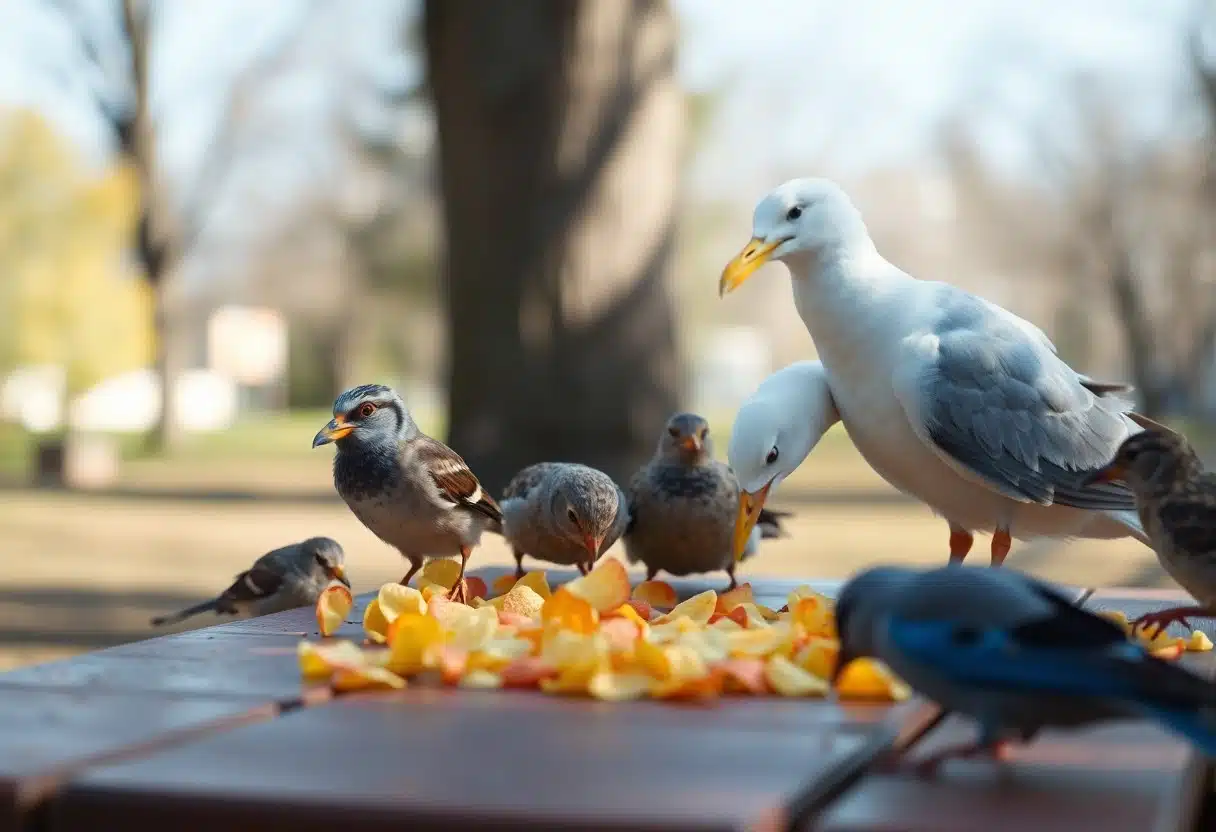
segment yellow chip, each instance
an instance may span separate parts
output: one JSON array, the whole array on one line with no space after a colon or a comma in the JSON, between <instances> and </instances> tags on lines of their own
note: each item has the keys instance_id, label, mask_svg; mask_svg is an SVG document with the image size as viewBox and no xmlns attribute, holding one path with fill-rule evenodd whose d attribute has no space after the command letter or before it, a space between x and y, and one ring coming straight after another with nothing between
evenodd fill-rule
<instances>
[{"instance_id":1,"label":"yellow chip","mask_svg":"<svg viewBox=\"0 0 1216 832\"><path fill-rule=\"evenodd\" d=\"M378 599L372 599L364 611L363 625L366 637L375 643L382 644L387 643L387 635L390 622L386 618L380 606Z\"/></svg>"},{"instance_id":2,"label":"yellow chip","mask_svg":"<svg viewBox=\"0 0 1216 832\"><path fill-rule=\"evenodd\" d=\"M460 688L484 690L503 688L503 677L497 673L484 669L472 669L465 674L458 683Z\"/></svg>"},{"instance_id":3,"label":"yellow chip","mask_svg":"<svg viewBox=\"0 0 1216 832\"><path fill-rule=\"evenodd\" d=\"M872 659L863 658L852 661L842 674L836 685L837 693L841 699L856 700L903 701L911 695L910 689L880 662Z\"/></svg>"},{"instance_id":4,"label":"yellow chip","mask_svg":"<svg viewBox=\"0 0 1216 832\"><path fill-rule=\"evenodd\" d=\"M421 571L420 580L427 581L440 585L446 590L451 590L460 574L461 568L459 561L448 559L432 559L426 563Z\"/></svg>"},{"instance_id":5,"label":"yellow chip","mask_svg":"<svg viewBox=\"0 0 1216 832\"><path fill-rule=\"evenodd\" d=\"M619 673L608 671L601 671L592 676L587 685L587 692L595 698L606 701L624 701L642 698L649 694L655 685L654 678L640 673Z\"/></svg>"},{"instance_id":6,"label":"yellow chip","mask_svg":"<svg viewBox=\"0 0 1216 832\"><path fill-rule=\"evenodd\" d=\"M337 667L358 665L367 661L364 653L357 645L350 641L339 641L319 643L303 640L298 643L297 653L301 674L307 679L316 679L329 678Z\"/></svg>"},{"instance_id":7,"label":"yellow chip","mask_svg":"<svg viewBox=\"0 0 1216 832\"><path fill-rule=\"evenodd\" d=\"M781 655L774 655L769 657L765 665L765 678L770 688L779 695L787 697L806 697L826 695L830 687L827 681L808 672Z\"/></svg>"},{"instance_id":8,"label":"yellow chip","mask_svg":"<svg viewBox=\"0 0 1216 832\"><path fill-rule=\"evenodd\" d=\"M628 575L623 564L615 558L603 558L587 575L574 579L565 585L565 589L572 594L587 601L598 613L609 612L628 602L630 598L630 585Z\"/></svg>"},{"instance_id":9,"label":"yellow chip","mask_svg":"<svg viewBox=\"0 0 1216 832\"><path fill-rule=\"evenodd\" d=\"M726 633L726 647L729 654L734 657L744 657L749 656L762 657L774 652L781 643L782 631L774 627L749 629Z\"/></svg>"},{"instance_id":10,"label":"yellow chip","mask_svg":"<svg viewBox=\"0 0 1216 832\"><path fill-rule=\"evenodd\" d=\"M339 581L334 580L329 583L321 593L316 603L315 613L319 631L322 636L330 636L338 629L345 620L353 605L353 596L349 588Z\"/></svg>"},{"instance_id":11,"label":"yellow chip","mask_svg":"<svg viewBox=\"0 0 1216 832\"><path fill-rule=\"evenodd\" d=\"M389 638L390 647L386 667L401 675L410 675L432 666L437 658L438 649L443 646L445 638L440 622L433 616L408 613L402 615L390 625Z\"/></svg>"},{"instance_id":12,"label":"yellow chip","mask_svg":"<svg viewBox=\"0 0 1216 832\"><path fill-rule=\"evenodd\" d=\"M1206 633L1200 630L1194 630L1185 648L1191 652L1207 652L1213 649L1213 643Z\"/></svg>"},{"instance_id":13,"label":"yellow chip","mask_svg":"<svg viewBox=\"0 0 1216 832\"><path fill-rule=\"evenodd\" d=\"M334 690L340 692L348 692L360 690L376 690L401 689L407 686L406 680L394 673L384 668L370 665L346 667L337 670L329 682Z\"/></svg>"},{"instance_id":14,"label":"yellow chip","mask_svg":"<svg viewBox=\"0 0 1216 832\"><path fill-rule=\"evenodd\" d=\"M376 599L386 621L391 624L400 615L406 613L424 614L427 610L427 603L418 589L394 582L382 585Z\"/></svg>"},{"instance_id":15,"label":"yellow chip","mask_svg":"<svg viewBox=\"0 0 1216 832\"><path fill-rule=\"evenodd\" d=\"M735 620L728 617L722 616L715 621L708 627L721 632L732 632L739 631L743 629Z\"/></svg>"},{"instance_id":16,"label":"yellow chip","mask_svg":"<svg viewBox=\"0 0 1216 832\"><path fill-rule=\"evenodd\" d=\"M465 615L453 619L447 627L447 643L461 650L472 651L481 649L495 637L499 627L497 611L489 606L477 609L465 607L469 612Z\"/></svg>"},{"instance_id":17,"label":"yellow chip","mask_svg":"<svg viewBox=\"0 0 1216 832\"><path fill-rule=\"evenodd\" d=\"M823 679L829 679L833 674L839 655L839 642L833 639L813 637L797 651L793 659L794 663L813 675Z\"/></svg>"},{"instance_id":18,"label":"yellow chip","mask_svg":"<svg viewBox=\"0 0 1216 832\"><path fill-rule=\"evenodd\" d=\"M542 621L579 633L587 634L592 633L597 629L599 617L595 609L586 599L579 597L562 587L557 590L543 605L541 615Z\"/></svg>"},{"instance_id":19,"label":"yellow chip","mask_svg":"<svg viewBox=\"0 0 1216 832\"><path fill-rule=\"evenodd\" d=\"M712 590L707 590L678 604L668 613L655 620L654 624L666 624L684 617L700 626L707 625L717 606L717 593Z\"/></svg>"},{"instance_id":20,"label":"yellow chip","mask_svg":"<svg viewBox=\"0 0 1216 832\"><path fill-rule=\"evenodd\" d=\"M802 597L796 598L791 594L791 602L789 606L791 621L809 635L836 638L833 606L823 596L813 597Z\"/></svg>"}]
</instances>

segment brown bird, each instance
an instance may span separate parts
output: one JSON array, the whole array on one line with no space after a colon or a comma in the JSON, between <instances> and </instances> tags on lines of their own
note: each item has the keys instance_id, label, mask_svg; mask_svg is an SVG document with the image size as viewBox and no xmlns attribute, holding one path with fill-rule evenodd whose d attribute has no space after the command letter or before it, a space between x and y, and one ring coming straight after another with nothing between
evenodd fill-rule
<instances>
[{"instance_id":1,"label":"brown bird","mask_svg":"<svg viewBox=\"0 0 1216 832\"><path fill-rule=\"evenodd\" d=\"M383 385L366 385L347 390L338 397L333 408L334 417L314 438L313 447L335 442L334 481L338 493L364 525L386 543L397 548L412 566L400 582L406 585L427 559L460 554L461 570L452 591L452 599L465 600L464 572L472 550L485 530L501 531L502 513L496 502L484 491L464 460L449 447L421 432L397 392Z\"/></svg>"},{"instance_id":2,"label":"brown bird","mask_svg":"<svg viewBox=\"0 0 1216 832\"><path fill-rule=\"evenodd\" d=\"M1162 426L1153 426L1125 440L1110 463L1091 476L1093 482L1122 481L1133 491L1143 527L1163 568L1178 584L1198 601L1197 605L1179 606L1145 614L1132 623L1139 625L1155 624L1161 629L1176 621L1190 628L1187 616L1216 617L1216 476L1204 471L1200 459L1184 437Z\"/></svg>"}]
</instances>

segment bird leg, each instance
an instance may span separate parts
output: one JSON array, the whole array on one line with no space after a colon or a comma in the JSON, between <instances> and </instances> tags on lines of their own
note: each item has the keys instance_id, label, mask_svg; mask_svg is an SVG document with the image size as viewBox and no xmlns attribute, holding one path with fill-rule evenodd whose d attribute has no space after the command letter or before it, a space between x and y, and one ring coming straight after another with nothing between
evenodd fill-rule
<instances>
[{"instance_id":1,"label":"bird leg","mask_svg":"<svg viewBox=\"0 0 1216 832\"><path fill-rule=\"evenodd\" d=\"M584 576L588 574L589 568L587 562L581 560L575 563L580 575Z\"/></svg>"},{"instance_id":2,"label":"bird leg","mask_svg":"<svg viewBox=\"0 0 1216 832\"><path fill-rule=\"evenodd\" d=\"M1156 624L1154 635L1164 631L1172 622L1177 622L1191 630L1188 616L1211 617L1216 617L1216 610L1200 606L1178 606L1147 613L1135 619L1132 623L1133 628L1149 627Z\"/></svg>"},{"instance_id":3,"label":"bird leg","mask_svg":"<svg viewBox=\"0 0 1216 832\"><path fill-rule=\"evenodd\" d=\"M973 535L966 530L951 523L949 540L950 550L949 563L954 564L961 564L972 548L974 540Z\"/></svg>"},{"instance_id":4,"label":"bird leg","mask_svg":"<svg viewBox=\"0 0 1216 832\"><path fill-rule=\"evenodd\" d=\"M736 564L733 562L727 566L725 570L729 577L730 581L726 591L734 590L737 586L737 581L735 573Z\"/></svg>"},{"instance_id":5,"label":"bird leg","mask_svg":"<svg viewBox=\"0 0 1216 832\"><path fill-rule=\"evenodd\" d=\"M647 566L647 576L646 580L651 581L655 580L659 570L657 567L653 567Z\"/></svg>"},{"instance_id":6,"label":"bird leg","mask_svg":"<svg viewBox=\"0 0 1216 832\"><path fill-rule=\"evenodd\" d=\"M994 531L991 543L991 567L996 568L1001 567L1009 553L1012 545L1011 535L1008 529L1003 528L999 528Z\"/></svg>"},{"instance_id":7,"label":"bird leg","mask_svg":"<svg viewBox=\"0 0 1216 832\"><path fill-rule=\"evenodd\" d=\"M448 594L450 600L460 603L467 603L466 590L466 586L464 578L468 560L471 554L471 547L465 546L460 546L461 563L460 570L456 580Z\"/></svg>"},{"instance_id":8,"label":"bird leg","mask_svg":"<svg viewBox=\"0 0 1216 832\"><path fill-rule=\"evenodd\" d=\"M399 582L402 586L408 586L411 579L419 570L424 563L420 560L409 559L411 565L409 570Z\"/></svg>"},{"instance_id":9,"label":"bird leg","mask_svg":"<svg viewBox=\"0 0 1216 832\"><path fill-rule=\"evenodd\" d=\"M968 759L983 756L987 756L996 761L1007 761L1013 744L1006 740L993 741L982 738L980 740L948 747L914 763L912 767L915 774L924 777L933 776L944 762L953 759Z\"/></svg>"},{"instance_id":10,"label":"bird leg","mask_svg":"<svg viewBox=\"0 0 1216 832\"><path fill-rule=\"evenodd\" d=\"M523 560L525 556L525 553L518 549L513 547L513 555L517 565L516 572L515 573L517 580L523 578L526 573L523 567Z\"/></svg>"}]
</instances>

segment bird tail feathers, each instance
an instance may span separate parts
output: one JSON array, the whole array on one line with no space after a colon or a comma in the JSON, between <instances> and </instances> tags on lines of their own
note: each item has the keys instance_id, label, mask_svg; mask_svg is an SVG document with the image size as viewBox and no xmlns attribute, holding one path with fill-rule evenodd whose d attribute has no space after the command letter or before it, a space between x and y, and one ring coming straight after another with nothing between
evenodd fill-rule
<instances>
[{"instance_id":1,"label":"bird tail feathers","mask_svg":"<svg viewBox=\"0 0 1216 832\"><path fill-rule=\"evenodd\" d=\"M154 627L173 625L201 613L218 611L218 597L209 600L168 615L152 618L150 624Z\"/></svg>"}]
</instances>

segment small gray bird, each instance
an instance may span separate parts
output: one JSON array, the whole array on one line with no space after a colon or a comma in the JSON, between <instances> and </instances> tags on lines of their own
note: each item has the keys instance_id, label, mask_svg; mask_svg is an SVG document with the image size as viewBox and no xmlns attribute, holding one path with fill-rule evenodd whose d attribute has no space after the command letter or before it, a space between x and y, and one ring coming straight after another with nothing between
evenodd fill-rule
<instances>
[{"instance_id":1,"label":"small gray bird","mask_svg":"<svg viewBox=\"0 0 1216 832\"><path fill-rule=\"evenodd\" d=\"M843 587L834 611L841 647L835 677L856 657L877 657L917 691L947 710L971 716L981 724L978 741L936 754L916 766L926 773L948 758L990 754L1001 757L1011 741L1028 742L1043 727L1077 727L1097 721L1148 717L1192 741L1207 754L1216 753L1216 686L1170 662L1159 660L1128 639L1119 626L1079 607L1051 587L1012 570L970 569L955 565L924 571L881 566L861 573Z\"/></svg>"},{"instance_id":2,"label":"small gray bird","mask_svg":"<svg viewBox=\"0 0 1216 832\"><path fill-rule=\"evenodd\" d=\"M629 486L629 523L624 536L625 552L630 563L642 562L647 567L649 581L661 570L677 576L725 569L732 588L736 585L733 537L739 497L739 484L730 467L714 459L707 420L693 413L680 413L671 417L660 437L655 455L632 479ZM782 536L780 520L786 513L763 509L742 553L742 560L757 552L760 539Z\"/></svg>"},{"instance_id":3,"label":"small gray bird","mask_svg":"<svg viewBox=\"0 0 1216 832\"><path fill-rule=\"evenodd\" d=\"M524 555L562 565L574 565L585 575L601 555L611 547L622 534L628 521L627 501L622 491L610 477L596 469L576 463L542 462L524 468L507 484L502 497L503 535L511 545L517 564L517 576L523 576Z\"/></svg>"},{"instance_id":4,"label":"small gray bird","mask_svg":"<svg viewBox=\"0 0 1216 832\"><path fill-rule=\"evenodd\" d=\"M1093 474L1090 479L1096 482L1123 481L1133 492L1142 525L1163 568L1181 587L1198 601L1197 605L1179 606L1148 613L1135 620L1135 625L1154 625L1163 629L1175 620L1190 628L1187 616L1216 617L1216 476L1203 470L1202 462L1184 437L1162 426L1155 426L1133 435L1122 444L1110 464Z\"/></svg>"},{"instance_id":5,"label":"small gray bird","mask_svg":"<svg viewBox=\"0 0 1216 832\"><path fill-rule=\"evenodd\" d=\"M316 537L268 552L257 559L250 569L239 574L228 588L214 598L170 615L153 618L150 625L159 626L174 624L201 613L212 612L225 615L258 616L315 604L321 593L331 580L338 580L349 587L344 568L344 551L336 541L326 537Z\"/></svg>"},{"instance_id":6,"label":"small gray bird","mask_svg":"<svg viewBox=\"0 0 1216 832\"><path fill-rule=\"evenodd\" d=\"M383 385L364 385L344 391L335 401L332 420L314 437L313 448L336 442L333 472L336 490L358 519L381 540L397 549L412 565L400 582L406 585L428 558L461 556L461 572L452 590L452 599L465 601L464 571L473 548L479 543L483 530L501 530L502 514L498 504L484 491L464 460L446 445L422 433L397 392Z\"/></svg>"}]
</instances>

